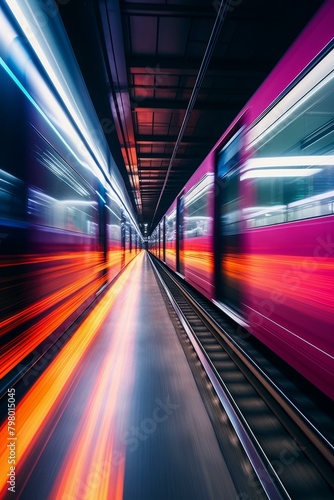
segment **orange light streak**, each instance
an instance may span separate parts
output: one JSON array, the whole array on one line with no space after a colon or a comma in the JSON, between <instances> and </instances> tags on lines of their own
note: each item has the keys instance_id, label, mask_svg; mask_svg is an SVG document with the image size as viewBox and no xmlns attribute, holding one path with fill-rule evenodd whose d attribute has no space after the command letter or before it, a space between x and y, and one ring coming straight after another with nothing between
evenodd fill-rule
<instances>
[{"instance_id":1,"label":"orange light streak","mask_svg":"<svg viewBox=\"0 0 334 500\"><path fill-rule=\"evenodd\" d=\"M7 343L0 350L0 377L3 377L18 364L44 340L52 333L91 296L104 284L106 277L101 275L103 270L109 267L113 269L107 279L112 279L120 271L121 251L111 257L108 264L101 262L101 254L97 253L91 255L83 254L78 258L70 254L63 256L51 256L47 258L31 258L26 261L32 264L39 262L49 263L56 260L70 260L69 264L64 265L62 270L57 266L35 271L36 275L45 273L45 285L40 279L35 283L41 288L49 283L51 287L56 288L56 283L63 284L61 288L35 302L17 313L6 318L0 322L1 335L4 335L28 321L35 318L43 312L47 313L42 319L36 321L36 323ZM64 286L64 279L67 274L69 283ZM29 273L29 279L33 277L35 273ZM120 267L115 268L118 261ZM47 312L52 307L51 311Z\"/></svg>"},{"instance_id":2,"label":"orange light streak","mask_svg":"<svg viewBox=\"0 0 334 500\"><path fill-rule=\"evenodd\" d=\"M273 292L281 296L282 300L296 311L311 315L320 319L326 319L332 322L332 313L334 305L334 299L332 293L334 263L330 260L312 259L312 257L306 257L287 255L268 255L256 254L236 256L230 253L223 261L224 271L231 282L239 282L241 287L245 287L258 297L266 299ZM305 262L305 269L300 266Z\"/></svg>"},{"instance_id":3,"label":"orange light streak","mask_svg":"<svg viewBox=\"0 0 334 500\"><path fill-rule=\"evenodd\" d=\"M193 250L189 250L187 249L184 253L184 257L187 269L190 268L194 271L194 270L198 270L210 275L213 273L213 255L209 251Z\"/></svg>"},{"instance_id":4,"label":"orange light streak","mask_svg":"<svg viewBox=\"0 0 334 500\"><path fill-rule=\"evenodd\" d=\"M79 259L72 255L60 256L51 256L47 259L38 257L28 259L16 265L20 265L27 264L31 265L43 262L49 264L55 260L65 259L71 261L68 265L70 270L69 274L75 276L80 272L87 271L86 275L78 280L72 280L69 286L50 295L33 304L32 306L6 318L0 322L0 330L2 335L15 328L25 321L33 318L41 312L66 297L75 290L87 284L97 272L104 267L96 265L101 258L99 253L91 254L89 260L85 254L81 255ZM56 279L58 280L65 275L61 273L61 267L57 266L53 267L49 266L45 269L37 270L25 273L24 275L14 277L16 283L20 284L20 280L37 278L41 274L46 274L47 281L52 283ZM41 283L39 280L36 285Z\"/></svg>"},{"instance_id":5,"label":"orange light streak","mask_svg":"<svg viewBox=\"0 0 334 500\"><path fill-rule=\"evenodd\" d=\"M137 304L139 296L139 288L138 283L143 257L143 253L131 273L131 281L126 290L126 297L122 298L122 307L117 320L117 325L112 334L109 347L100 368L99 376L96 382L87 406L88 411L83 413L75 435L70 446L68 455L60 472L51 498L116 500L122 499L125 455L125 445L117 437L117 420L115 414L123 396L124 387L132 377L132 373L129 369L129 360L131 360L134 340L133 333L137 311ZM96 469L104 471L99 476L99 482L90 485L89 480L96 473ZM121 420L123 424L126 419L126 415L122 414ZM122 409L125 414L127 409Z\"/></svg>"},{"instance_id":6,"label":"orange light streak","mask_svg":"<svg viewBox=\"0 0 334 500\"><path fill-rule=\"evenodd\" d=\"M46 426L48 417L57 410L72 384L75 373L85 353L89 350L110 310L117 297L126 285L131 273L139 274L144 253L140 253L137 258L130 263L90 314L84 321L76 333L68 342L34 385L17 405L16 412L17 432L16 469L19 476L20 467L29 455L29 449L33 449ZM122 384L124 373L128 372L129 348L128 338L124 326L131 316L134 305L132 301L139 295L135 287L132 292L128 295L120 321L125 321L111 337L111 351L107 353L90 404L96 405L94 416L101 403L108 390L113 406L121 395ZM111 479L107 474L102 483L103 496L89 497L90 498L121 498L123 489L124 463L120 465L111 485ZM80 445L74 446L73 451L80 463L80 455L84 455L82 446L90 447L92 442L96 440L96 431L93 427L96 421L87 414L82 422L89 426L80 437ZM0 485L0 499L7 493L6 476L8 466L7 462L8 456L7 450L4 446L0 452L0 469L2 473ZM113 443L105 437L99 445L104 447L104 453L96 447L93 451L95 459L99 460L105 456L110 456L110 447ZM73 492L74 477L67 473L58 487L63 491L68 488ZM0 443L6 443L8 435L6 420L0 428ZM69 471L76 467L72 453L69 457ZM110 496L110 487L114 487L117 497ZM107 413L103 416L107 423L111 410L107 409ZM115 362L115 370L112 375L108 371ZM84 468L78 468L76 474L84 474ZM91 457L85 456L85 460L91 463ZM57 494L54 498L63 498ZM115 375L117 382L116 386L114 380Z\"/></svg>"}]
</instances>

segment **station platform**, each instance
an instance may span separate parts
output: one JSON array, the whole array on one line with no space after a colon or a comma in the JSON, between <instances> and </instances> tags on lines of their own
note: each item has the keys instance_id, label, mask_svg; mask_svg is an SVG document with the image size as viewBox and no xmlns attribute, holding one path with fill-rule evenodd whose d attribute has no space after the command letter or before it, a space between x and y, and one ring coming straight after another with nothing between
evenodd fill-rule
<instances>
[{"instance_id":1,"label":"station platform","mask_svg":"<svg viewBox=\"0 0 334 500\"><path fill-rule=\"evenodd\" d=\"M224 459L211 423L164 300L147 253L142 251L124 270L98 301L79 327L28 391L17 407L18 432L17 436L16 499L49 499L78 500L83 499L168 500L235 499L239 497L227 464Z\"/></svg>"}]
</instances>

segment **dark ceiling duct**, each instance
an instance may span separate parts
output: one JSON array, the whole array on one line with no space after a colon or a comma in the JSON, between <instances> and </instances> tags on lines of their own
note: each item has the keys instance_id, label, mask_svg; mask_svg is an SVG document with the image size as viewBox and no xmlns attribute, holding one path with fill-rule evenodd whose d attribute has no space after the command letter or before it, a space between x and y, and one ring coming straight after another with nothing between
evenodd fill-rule
<instances>
[{"instance_id":1,"label":"dark ceiling duct","mask_svg":"<svg viewBox=\"0 0 334 500\"><path fill-rule=\"evenodd\" d=\"M173 165L179 146L181 142L189 119L195 104L198 94L207 71L207 69L217 42L221 28L227 13L229 5L229 0L221 0L213 28L203 57L189 101L180 129L169 163L165 178L153 216L150 230L154 230L154 223L156 214L166 186L168 181L169 175Z\"/></svg>"}]
</instances>

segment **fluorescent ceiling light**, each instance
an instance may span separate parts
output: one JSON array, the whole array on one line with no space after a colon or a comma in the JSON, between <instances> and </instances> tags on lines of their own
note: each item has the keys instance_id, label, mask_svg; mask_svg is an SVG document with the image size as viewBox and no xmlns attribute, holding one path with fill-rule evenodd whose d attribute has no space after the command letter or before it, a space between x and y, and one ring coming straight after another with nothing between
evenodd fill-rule
<instances>
[{"instance_id":1,"label":"fluorescent ceiling light","mask_svg":"<svg viewBox=\"0 0 334 500\"><path fill-rule=\"evenodd\" d=\"M297 169L282 168L278 169L260 169L252 170L248 171L241 175L240 180L255 178L262 178L295 177L304 177L313 175L322 171L323 170L319 168L311 169Z\"/></svg>"},{"instance_id":2,"label":"fluorescent ceiling light","mask_svg":"<svg viewBox=\"0 0 334 500\"><path fill-rule=\"evenodd\" d=\"M70 200L66 199L64 200L58 200L58 203L67 205L86 206L90 206L97 205L97 202L93 201L75 200Z\"/></svg>"},{"instance_id":3,"label":"fluorescent ceiling light","mask_svg":"<svg viewBox=\"0 0 334 500\"><path fill-rule=\"evenodd\" d=\"M246 171L252 169L256 169L264 167L266 168L287 167L305 167L317 165L318 166L334 166L334 155L315 155L313 156L290 156L270 157L266 157L252 158L248 160L245 166L241 171Z\"/></svg>"},{"instance_id":4,"label":"fluorescent ceiling light","mask_svg":"<svg viewBox=\"0 0 334 500\"><path fill-rule=\"evenodd\" d=\"M49 57L53 52L43 32L40 28L38 20L35 15L34 10L34 5L30 5L22 1L8 0L6 2L14 15L36 54L53 83L67 109L70 113L74 121L78 126L98 161L101 168L107 173L108 169L105 159L97 149L91 139L90 133L79 110L75 109L76 106L75 101L69 89L64 87L57 75L61 74L61 69L56 62L50 61ZM50 54L46 55L45 50L46 45ZM38 9L35 10L39 13Z\"/></svg>"},{"instance_id":5,"label":"fluorescent ceiling light","mask_svg":"<svg viewBox=\"0 0 334 500\"><path fill-rule=\"evenodd\" d=\"M288 117L293 113L325 85L333 79L334 75L334 49L329 53L296 85L254 126L250 130L248 134L248 140L247 149L254 147L255 144L269 134L271 134L276 127L284 122L288 123Z\"/></svg>"},{"instance_id":6,"label":"fluorescent ceiling light","mask_svg":"<svg viewBox=\"0 0 334 500\"><path fill-rule=\"evenodd\" d=\"M200 181L199 183L198 183L187 193L185 197L186 201L187 204L193 202L203 195L213 184L213 177L214 177L212 173L207 173Z\"/></svg>"}]
</instances>

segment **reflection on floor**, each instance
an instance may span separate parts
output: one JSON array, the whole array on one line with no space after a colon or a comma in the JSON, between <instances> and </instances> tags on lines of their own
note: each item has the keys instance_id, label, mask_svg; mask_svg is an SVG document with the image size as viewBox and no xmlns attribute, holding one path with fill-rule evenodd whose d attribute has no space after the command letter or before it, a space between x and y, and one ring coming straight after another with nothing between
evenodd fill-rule
<instances>
[{"instance_id":1,"label":"reflection on floor","mask_svg":"<svg viewBox=\"0 0 334 500\"><path fill-rule=\"evenodd\" d=\"M15 440L16 466L15 473L17 499L61 499L65 500L104 499L148 500L153 499L236 499L237 494L216 440L215 435L168 313L146 253L141 252L126 268L46 369L16 407L16 429ZM2 447L0 459L1 471L7 471L8 449ZM1 476L1 498L7 497L7 477ZM0 432L0 443L7 442L8 435L7 426L3 425Z\"/></svg>"}]
</instances>

